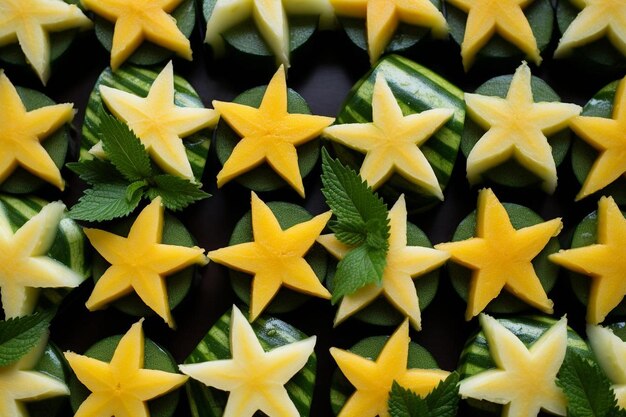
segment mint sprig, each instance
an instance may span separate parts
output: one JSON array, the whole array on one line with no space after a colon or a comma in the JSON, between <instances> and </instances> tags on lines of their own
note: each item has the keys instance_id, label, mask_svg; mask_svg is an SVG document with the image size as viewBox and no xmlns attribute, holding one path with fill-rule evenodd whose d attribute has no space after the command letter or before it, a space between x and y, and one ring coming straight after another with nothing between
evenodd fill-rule
<instances>
[{"instance_id":1,"label":"mint sprig","mask_svg":"<svg viewBox=\"0 0 626 417\"><path fill-rule=\"evenodd\" d=\"M69 168L92 187L87 189L76 205L69 212L70 217L77 220L92 221L105 221L127 216L135 210L144 198L152 200L160 195L165 207L173 211L180 211L195 202L209 197L209 194L201 190L201 184L161 172L151 163L147 150L134 133L122 122L102 111L100 115L100 139L109 160L92 159L68 164Z\"/></svg>"},{"instance_id":2,"label":"mint sprig","mask_svg":"<svg viewBox=\"0 0 626 417\"><path fill-rule=\"evenodd\" d=\"M0 321L0 368L15 363L29 352L36 346L47 331L52 314L48 312L39 312L32 315L11 319L4 321Z\"/></svg>"},{"instance_id":3,"label":"mint sprig","mask_svg":"<svg viewBox=\"0 0 626 417\"><path fill-rule=\"evenodd\" d=\"M575 352L567 355L560 369L557 384L566 395L568 404L567 413L568 417L626 417L626 410L619 408L610 382L597 363L582 357Z\"/></svg>"},{"instance_id":4,"label":"mint sprig","mask_svg":"<svg viewBox=\"0 0 626 417\"><path fill-rule=\"evenodd\" d=\"M339 161L331 158L324 148L322 154L322 191L330 208L337 217L328 224L338 240L353 248L338 264L333 283L332 304L336 303L344 296L353 293L368 284L381 284L388 248L389 228L388 209L384 202L359 176L355 171L345 166Z\"/></svg>"},{"instance_id":5,"label":"mint sprig","mask_svg":"<svg viewBox=\"0 0 626 417\"><path fill-rule=\"evenodd\" d=\"M445 380L441 381L431 393L424 397L419 396L411 390L404 388L394 381L389 397L388 404L389 413L391 417L453 417L457 415L459 398L458 393L459 374L453 371Z\"/></svg>"}]
</instances>

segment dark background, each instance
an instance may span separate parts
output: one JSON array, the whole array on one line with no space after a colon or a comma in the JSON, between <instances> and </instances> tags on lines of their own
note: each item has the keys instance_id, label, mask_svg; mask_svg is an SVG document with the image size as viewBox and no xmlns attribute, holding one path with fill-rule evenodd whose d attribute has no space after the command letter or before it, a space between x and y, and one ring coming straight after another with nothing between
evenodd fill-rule
<instances>
[{"instance_id":1,"label":"dark background","mask_svg":"<svg viewBox=\"0 0 626 417\"><path fill-rule=\"evenodd\" d=\"M342 31L318 33L294 56L287 83L306 99L314 114L336 117L351 86L370 69L367 54L352 44ZM170 350L178 362L182 362L211 326L235 301L225 268L210 263L202 272L188 298L173 312L179 329L172 331L156 316L145 321L146 335ZM92 32L80 35L67 53L54 63L51 80L44 89L28 69L7 66L6 71L13 83L42 91L58 102L73 102L78 113L74 121L76 141L80 140L80 129L88 97L98 76L108 64L109 56ZM334 308L327 301L312 299L296 311L278 316L309 334L317 334L318 376L311 417L332 416L329 405L329 386L331 375L336 367L328 353L329 346L347 348L362 338L372 335L390 335L394 329L368 325L352 319L333 330ZM194 62L175 59L175 72L186 78L196 89L208 108L214 99L229 101L248 88L267 83L275 70L245 65L235 58L216 60L202 43L202 25L197 25L191 37L194 54ZM234 182L217 191L215 177L220 167L212 148L203 179L204 187L213 197L194 205L179 215L202 247L209 251L226 245L235 222L249 209L249 192ZM439 291L434 301L423 313L423 330L419 333L412 331L413 340L429 349L443 369L454 370L465 340L477 327L477 321L464 322L465 303L456 295L444 270L441 276ZM64 301L52 325L52 339L63 349L81 353L104 336L124 333L136 319L112 309L91 313L83 306L94 284L88 280ZM573 176L568 156L559 170L559 186L554 196L547 196L540 191L495 189L501 201L517 202L530 207L546 218L563 217L565 228L561 235L562 244L568 245L572 229L584 215L596 209L595 197L576 203L572 202L580 186ZM458 222L475 208L477 189L469 187L464 174L465 159L460 155L442 204L424 213L410 216L410 220L423 229L434 243L450 240ZM488 67L465 74L462 69L458 46L451 42L433 42L404 55L436 71L466 91L471 91L492 76L512 73L518 63L505 67ZM542 77L567 101L583 104L605 84L624 75L588 73L569 63L557 62L550 58L555 45L551 45L540 68L533 67L533 73ZM555 318L567 313L570 324L580 332L584 327L584 307L575 300L564 273L550 295L555 302ZM319 168L305 182L308 196L304 202L291 190L262 194L264 201L285 200L304 205L314 214L327 210L319 189ZM75 203L83 187L67 169L63 176L69 179L69 187L61 198L69 204ZM177 417L190 415L183 394ZM44 197L57 200L60 195L51 190L43 190ZM75 145L72 159L77 155Z\"/></svg>"}]
</instances>

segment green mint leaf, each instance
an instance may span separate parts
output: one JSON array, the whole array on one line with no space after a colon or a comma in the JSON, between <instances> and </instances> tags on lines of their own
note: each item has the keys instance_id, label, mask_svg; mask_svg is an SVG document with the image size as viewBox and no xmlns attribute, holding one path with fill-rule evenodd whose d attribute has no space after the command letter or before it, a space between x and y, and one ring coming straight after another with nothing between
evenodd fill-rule
<instances>
[{"instance_id":1,"label":"green mint leaf","mask_svg":"<svg viewBox=\"0 0 626 417\"><path fill-rule=\"evenodd\" d=\"M144 181L137 181L132 183L127 187L126 192L126 201L129 202L135 201L138 197L140 199L144 194L145 190L148 185L148 181L142 180Z\"/></svg>"},{"instance_id":2,"label":"green mint leaf","mask_svg":"<svg viewBox=\"0 0 626 417\"><path fill-rule=\"evenodd\" d=\"M47 330L52 316L50 312L38 313L32 315L6 320L8 321L0 321L0 368L16 362L36 346L44 335Z\"/></svg>"},{"instance_id":3,"label":"green mint leaf","mask_svg":"<svg viewBox=\"0 0 626 417\"><path fill-rule=\"evenodd\" d=\"M573 353L567 355L560 369L557 384L565 393L568 403L568 416L575 417L619 416L621 414L618 408L616 399L610 382L596 363L582 357L578 354Z\"/></svg>"},{"instance_id":4,"label":"green mint leaf","mask_svg":"<svg viewBox=\"0 0 626 417\"><path fill-rule=\"evenodd\" d=\"M336 272L333 281L333 289L331 302L335 304L344 296L353 293L364 286L370 284L380 284L382 275L386 262L386 251L373 249L364 244L349 251L343 259L338 263Z\"/></svg>"},{"instance_id":5,"label":"green mint leaf","mask_svg":"<svg viewBox=\"0 0 626 417\"><path fill-rule=\"evenodd\" d=\"M127 125L104 112L101 112L100 131L100 138L107 156L115 167L128 181L133 182L149 178L153 175L149 157L145 147Z\"/></svg>"},{"instance_id":6,"label":"green mint leaf","mask_svg":"<svg viewBox=\"0 0 626 417\"><path fill-rule=\"evenodd\" d=\"M66 165L69 169L75 173L84 181L91 185L107 182L123 181L124 179L121 175L111 163L110 161L102 160L95 158L94 159L68 163Z\"/></svg>"},{"instance_id":7,"label":"green mint leaf","mask_svg":"<svg viewBox=\"0 0 626 417\"><path fill-rule=\"evenodd\" d=\"M357 246L362 244L366 242L367 238L367 234L365 228L365 224L361 222L350 223L346 223L341 225L337 225L335 220L332 220L329 224L330 229L335 231L335 235L338 240L350 246Z\"/></svg>"},{"instance_id":8,"label":"green mint leaf","mask_svg":"<svg viewBox=\"0 0 626 417\"><path fill-rule=\"evenodd\" d=\"M170 210L175 211L181 210L195 202L209 197L211 195L201 190L201 184L195 184L185 179L169 175L158 175L153 178L153 185L148 191L148 197L151 199L161 196L164 206Z\"/></svg>"},{"instance_id":9,"label":"green mint leaf","mask_svg":"<svg viewBox=\"0 0 626 417\"><path fill-rule=\"evenodd\" d=\"M395 380L390 393L388 403L388 409L391 417L453 417L457 416L459 398L458 393L459 376L457 372L453 372L444 380L439 383L432 392L425 397L421 397L412 391L401 387Z\"/></svg>"},{"instance_id":10,"label":"green mint leaf","mask_svg":"<svg viewBox=\"0 0 626 417\"><path fill-rule=\"evenodd\" d=\"M75 220L92 221L105 221L127 216L138 206L141 200L141 194L136 193L131 201L127 200L127 192L128 184L119 182L114 183L105 183L97 184L91 189L87 189L77 204L73 206L69 212L69 216Z\"/></svg>"}]
</instances>

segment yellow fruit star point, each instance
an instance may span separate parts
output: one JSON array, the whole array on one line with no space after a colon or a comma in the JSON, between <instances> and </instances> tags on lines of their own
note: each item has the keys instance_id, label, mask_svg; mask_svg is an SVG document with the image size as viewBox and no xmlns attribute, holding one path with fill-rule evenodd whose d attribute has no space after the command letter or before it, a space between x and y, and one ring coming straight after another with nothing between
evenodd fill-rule
<instances>
[{"instance_id":1,"label":"yellow fruit star point","mask_svg":"<svg viewBox=\"0 0 626 417\"><path fill-rule=\"evenodd\" d=\"M411 390L421 396L426 396L443 380L448 376L449 372L437 369L407 369L410 340L408 320L405 320L388 340L379 354L376 360L367 359L354 353L336 348L331 348L330 352L342 372L356 390L347 401L339 413L337 417L351 417L355 416L364 417L389 417L388 404L389 393L395 381L403 387Z\"/></svg>"},{"instance_id":2,"label":"yellow fruit star point","mask_svg":"<svg viewBox=\"0 0 626 417\"><path fill-rule=\"evenodd\" d=\"M0 47L8 45L17 41L21 48L27 61L33 68L44 85L45 85L50 75L50 45L49 32L58 32L73 29L85 30L91 27L92 23L76 5L70 5L63 1L53 0L0 0Z\"/></svg>"},{"instance_id":3,"label":"yellow fruit star point","mask_svg":"<svg viewBox=\"0 0 626 417\"><path fill-rule=\"evenodd\" d=\"M569 249L550 255L549 260L573 271L591 277L591 282L587 313L587 322L593 324L601 323L606 317L622 300L626 294L626 284L623 278L626 271L626 261L623 255L623 249L626 244L626 220L617 205L611 197L602 197L598 204L597 244Z\"/></svg>"},{"instance_id":4,"label":"yellow fruit star point","mask_svg":"<svg viewBox=\"0 0 626 417\"><path fill-rule=\"evenodd\" d=\"M394 307L408 318L412 326L417 330L421 330L421 315L418 296L413 280L444 264L449 257L448 253L430 248L407 245L407 213L405 199L402 195L389 212L390 229L389 242L389 248L386 259L387 263L383 272L382 285L368 285L351 294L344 296L340 304L335 321L335 325L339 324L368 305L372 301L382 294ZM350 247L340 242L333 234L318 237L318 242L328 250L335 258L342 259L350 251Z\"/></svg>"},{"instance_id":5,"label":"yellow fruit star point","mask_svg":"<svg viewBox=\"0 0 626 417\"><path fill-rule=\"evenodd\" d=\"M461 241L437 244L435 248L449 252L453 261L473 270L468 297L468 306L466 312L467 321L477 315L494 299L499 295L502 289L506 289L529 304L549 314L553 313L553 302L549 300L532 264L532 260L542 251L549 241L561 231L562 223L560 218L516 230L512 225L508 214L491 189L484 189L479 192L477 214L476 237Z\"/></svg>"},{"instance_id":6,"label":"yellow fruit star point","mask_svg":"<svg viewBox=\"0 0 626 417\"><path fill-rule=\"evenodd\" d=\"M193 364L180 365L180 371L210 387L229 392L228 400L223 413L223 417L252 417L258 410L270 416L296 417L300 415L295 405L288 395L284 385L305 366L314 349L316 341L315 336L277 347L266 353L251 326L237 307L233 306L230 327L230 347L232 358Z\"/></svg>"},{"instance_id":7,"label":"yellow fruit star point","mask_svg":"<svg viewBox=\"0 0 626 417\"><path fill-rule=\"evenodd\" d=\"M427 193L443 200L441 187L433 169L419 147L453 116L454 111L450 109L434 109L415 114L404 116L382 72L377 73L372 100L373 122L334 125L324 129L324 136L365 154L365 158L360 170L360 175L374 189L378 188L395 172L421 188Z\"/></svg>"},{"instance_id":8,"label":"yellow fruit star point","mask_svg":"<svg viewBox=\"0 0 626 417\"><path fill-rule=\"evenodd\" d=\"M234 178L266 162L294 189L304 198L305 192L299 167L296 146L311 141L320 135L323 129L333 122L334 118L304 114L289 113L287 106L287 90L285 69L281 66L268 85L259 108L233 103L214 101L213 106L220 113L221 117L241 138L217 176L217 186L221 187Z\"/></svg>"},{"instance_id":9,"label":"yellow fruit star point","mask_svg":"<svg viewBox=\"0 0 626 417\"><path fill-rule=\"evenodd\" d=\"M626 364L623 358L626 357L626 342L616 335L611 328L588 324L586 330L590 345L596 358L598 363L613 385L612 388L620 408L626 408Z\"/></svg>"},{"instance_id":10,"label":"yellow fruit star point","mask_svg":"<svg viewBox=\"0 0 626 417\"><path fill-rule=\"evenodd\" d=\"M215 110L202 108L177 106L174 102L175 92L175 81L172 61L170 61L157 76L145 98L117 89L102 85L100 89L101 96L108 109L119 119L123 121L130 127L140 140L154 161L167 173L194 181L194 176L182 138L201 130L215 126L219 117Z\"/></svg>"},{"instance_id":11,"label":"yellow fruit star point","mask_svg":"<svg viewBox=\"0 0 626 417\"><path fill-rule=\"evenodd\" d=\"M516 71L512 79L506 98L465 93L465 98L469 115L487 131L472 148L467 159L467 178L472 183L477 183L486 171L506 161L512 157L528 170L541 179L543 189L549 193L554 192L557 184L556 164L552 155L552 149L546 136L567 127L570 121L580 113L581 107L573 104L549 102L534 102L531 86L531 73L529 67L524 62Z\"/></svg>"},{"instance_id":12,"label":"yellow fruit star point","mask_svg":"<svg viewBox=\"0 0 626 417\"><path fill-rule=\"evenodd\" d=\"M328 299L331 295L321 283L304 257L315 242L331 216L331 211L319 215L308 221L297 224L285 230L282 229L271 209L252 192L251 202L252 214L253 241L223 248L209 252L208 257L215 262L254 275L251 293L250 318L252 322L260 315L282 286L311 295Z\"/></svg>"},{"instance_id":13,"label":"yellow fruit star point","mask_svg":"<svg viewBox=\"0 0 626 417\"><path fill-rule=\"evenodd\" d=\"M75 417L150 417L146 402L163 395L179 387L185 383L188 377L184 375L157 370L144 368L144 338L141 320L132 325L128 332L121 338L110 361L106 362L71 352L66 352L65 357L78 379L91 393L76 411Z\"/></svg>"},{"instance_id":14,"label":"yellow fruit star point","mask_svg":"<svg viewBox=\"0 0 626 417\"><path fill-rule=\"evenodd\" d=\"M114 71L120 67L135 51L141 44L145 40L172 51L187 60L192 60L192 51L189 41L176 25L176 21L168 14L181 4L183 0L135 0L131 2L119 0L81 0L83 6L115 24L111 52L111 66Z\"/></svg>"},{"instance_id":15,"label":"yellow fruit star point","mask_svg":"<svg viewBox=\"0 0 626 417\"><path fill-rule=\"evenodd\" d=\"M547 330L528 349L520 339L495 319L485 314L481 314L480 319L481 325L489 346L490 355L496 363L497 368L484 371L461 381L458 391L462 398L471 398L505 405L509 417L535 416L542 409L556 415L565 416L567 403L565 395L556 384L556 377L565 357L567 346L567 321L564 317Z\"/></svg>"},{"instance_id":16,"label":"yellow fruit star point","mask_svg":"<svg viewBox=\"0 0 626 417\"><path fill-rule=\"evenodd\" d=\"M134 291L148 307L157 313L171 327L175 327L169 305L165 277L195 264L204 265L207 261L202 248L171 245L161 243L163 227L164 209L160 197L156 197L138 216L131 227L127 238L97 229L84 229L85 234L95 249L110 265L97 282L86 304L89 310L96 310L104 307L110 302Z\"/></svg>"}]
</instances>

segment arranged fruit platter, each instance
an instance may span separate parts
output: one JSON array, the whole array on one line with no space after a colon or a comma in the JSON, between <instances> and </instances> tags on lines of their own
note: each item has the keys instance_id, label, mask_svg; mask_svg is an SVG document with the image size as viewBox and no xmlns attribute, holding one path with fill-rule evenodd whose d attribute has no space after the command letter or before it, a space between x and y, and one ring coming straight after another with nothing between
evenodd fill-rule
<instances>
[{"instance_id":1,"label":"arranged fruit platter","mask_svg":"<svg viewBox=\"0 0 626 417\"><path fill-rule=\"evenodd\" d=\"M9 417L282 416L340 417L626 415L626 280L626 222L622 208L626 201L626 6L622 0L446 0L203 0L0 0L0 415Z\"/></svg>"}]
</instances>

